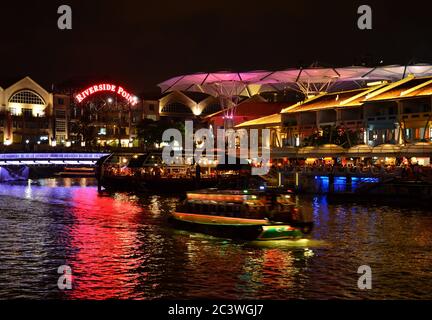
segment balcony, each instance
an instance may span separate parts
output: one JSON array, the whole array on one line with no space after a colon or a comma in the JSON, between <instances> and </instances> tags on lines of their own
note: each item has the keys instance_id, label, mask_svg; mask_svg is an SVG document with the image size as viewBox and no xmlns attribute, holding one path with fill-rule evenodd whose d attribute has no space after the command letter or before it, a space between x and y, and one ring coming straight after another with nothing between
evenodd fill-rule
<instances>
[{"instance_id":1,"label":"balcony","mask_svg":"<svg viewBox=\"0 0 432 320\"><path fill-rule=\"evenodd\" d=\"M430 112L426 113L416 113L402 114L401 118L405 121L408 120L422 120L426 121L429 120L427 119L432 120L432 113Z\"/></svg>"}]
</instances>

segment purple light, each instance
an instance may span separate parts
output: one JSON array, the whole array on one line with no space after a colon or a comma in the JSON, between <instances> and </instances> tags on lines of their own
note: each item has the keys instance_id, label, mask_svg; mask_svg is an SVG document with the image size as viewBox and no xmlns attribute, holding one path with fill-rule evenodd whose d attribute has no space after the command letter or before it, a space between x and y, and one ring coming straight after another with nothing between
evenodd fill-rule
<instances>
[{"instance_id":1,"label":"purple light","mask_svg":"<svg viewBox=\"0 0 432 320\"><path fill-rule=\"evenodd\" d=\"M71 160L78 159L98 159L104 156L109 155L108 153L8 153L4 154L0 154L0 160L23 160L32 159L36 160L38 159L42 160L51 159Z\"/></svg>"}]
</instances>

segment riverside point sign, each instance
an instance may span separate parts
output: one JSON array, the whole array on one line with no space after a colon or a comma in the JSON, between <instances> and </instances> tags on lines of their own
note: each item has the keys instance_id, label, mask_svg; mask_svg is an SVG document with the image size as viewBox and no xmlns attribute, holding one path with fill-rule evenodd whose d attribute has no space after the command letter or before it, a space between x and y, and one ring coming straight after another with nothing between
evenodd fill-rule
<instances>
[{"instance_id":1,"label":"riverside point sign","mask_svg":"<svg viewBox=\"0 0 432 320\"><path fill-rule=\"evenodd\" d=\"M112 92L125 99L129 104L133 105L137 104L138 98L126 91L123 87L112 84L107 84L106 83L102 84L92 85L79 93L75 95L75 99L80 103L89 97L97 93L106 92Z\"/></svg>"}]
</instances>

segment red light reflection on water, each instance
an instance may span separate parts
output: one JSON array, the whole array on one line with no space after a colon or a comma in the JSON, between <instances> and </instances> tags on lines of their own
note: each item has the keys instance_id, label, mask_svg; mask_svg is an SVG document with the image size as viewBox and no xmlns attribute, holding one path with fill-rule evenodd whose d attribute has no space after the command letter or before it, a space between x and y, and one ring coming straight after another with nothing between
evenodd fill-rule
<instances>
[{"instance_id":1,"label":"red light reflection on water","mask_svg":"<svg viewBox=\"0 0 432 320\"><path fill-rule=\"evenodd\" d=\"M66 263L71 266L73 275L73 289L66 292L67 296L74 299L88 299L131 298L138 279L134 271L141 263L133 252L138 249L137 241L137 222L142 211L140 207L130 200L117 197L100 197L95 188L79 188L74 191L72 199L73 203L74 223L70 232L72 253L70 260Z\"/></svg>"}]
</instances>

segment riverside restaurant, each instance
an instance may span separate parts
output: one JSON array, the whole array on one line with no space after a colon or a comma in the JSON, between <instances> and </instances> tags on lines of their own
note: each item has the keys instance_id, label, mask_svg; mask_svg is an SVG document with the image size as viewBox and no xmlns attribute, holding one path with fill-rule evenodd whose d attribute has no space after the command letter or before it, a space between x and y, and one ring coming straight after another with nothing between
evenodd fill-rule
<instances>
[{"instance_id":1,"label":"riverside restaurant","mask_svg":"<svg viewBox=\"0 0 432 320\"><path fill-rule=\"evenodd\" d=\"M432 143L428 142L417 142L417 143L402 145L384 144L373 147L363 144L346 149L334 144L327 144L320 146L310 146L299 148L291 147L277 148L273 148L271 152L272 164L285 164L290 162L303 163L307 165L320 164L331 164L329 165L339 164L343 166L363 164L384 165L411 165L430 166L432 154Z\"/></svg>"}]
</instances>

